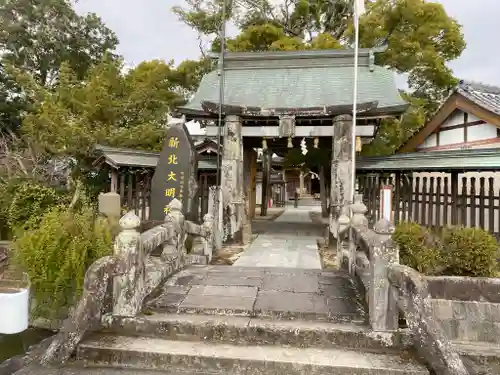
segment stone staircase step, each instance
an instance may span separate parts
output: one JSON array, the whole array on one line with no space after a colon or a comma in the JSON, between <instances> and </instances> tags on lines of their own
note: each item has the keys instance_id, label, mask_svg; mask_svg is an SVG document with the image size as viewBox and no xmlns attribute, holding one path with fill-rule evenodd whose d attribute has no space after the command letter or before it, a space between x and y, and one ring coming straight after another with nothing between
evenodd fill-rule
<instances>
[{"instance_id":1,"label":"stone staircase step","mask_svg":"<svg viewBox=\"0 0 500 375\"><path fill-rule=\"evenodd\" d=\"M484 342L462 341L452 341L452 344L461 356L463 361L467 368L475 370L474 374L500 374L500 343Z\"/></svg>"},{"instance_id":2,"label":"stone staircase step","mask_svg":"<svg viewBox=\"0 0 500 375\"><path fill-rule=\"evenodd\" d=\"M304 321L300 320L286 321L230 316L213 316L193 314L176 314L154 313L150 315L145 315L133 318L106 316L103 322L108 332L130 336L146 336L172 340L195 341L200 341L238 345L286 345L296 347L334 348L339 347L375 352L399 352L408 348L409 340L404 332L380 334L373 332L367 327L349 323L341 324L317 321Z\"/></svg>"},{"instance_id":3,"label":"stone staircase step","mask_svg":"<svg viewBox=\"0 0 500 375\"><path fill-rule=\"evenodd\" d=\"M430 374L426 368L410 360L402 360L399 356L383 354L365 353L339 349L298 348L272 346L240 346L225 344L212 344L188 341L174 341L148 337L132 337L108 335L100 335L85 341L78 347L77 358L83 361L86 366L104 366L161 370L166 370L171 372L182 371L205 371L215 374L230 374L237 375L270 374L302 375L309 372L318 375L419 375Z\"/></svg>"},{"instance_id":4,"label":"stone staircase step","mask_svg":"<svg viewBox=\"0 0 500 375\"><path fill-rule=\"evenodd\" d=\"M15 373L15 375L213 375L212 373L202 372L195 372L175 371L159 372L154 370L132 369L120 368L98 367L84 367L76 365L67 364L61 368L47 367L36 364L32 364L27 366Z\"/></svg>"}]
</instances>

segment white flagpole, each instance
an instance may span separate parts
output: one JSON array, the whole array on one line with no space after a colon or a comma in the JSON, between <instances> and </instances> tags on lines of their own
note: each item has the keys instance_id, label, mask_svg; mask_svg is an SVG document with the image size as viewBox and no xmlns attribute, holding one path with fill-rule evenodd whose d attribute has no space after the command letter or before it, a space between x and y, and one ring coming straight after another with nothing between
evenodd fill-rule
<instances>
[{"instance_id":1,"label":"white flagpole","mask_svg":"<svg viewBox=\"0 0 500 375\"><path fill-rule=\"evenodd\" d=\"M354 8L354 23L355 35L354 58L354 76L353 99L352 129L352 135L351 144L352 150L351 158L352 156L351 195L351 202L354 203L356 180L356 135L357 113L357 103L358 81L358 70L359 40L359 17L362 10L359 2L365 0L354 0L355 3Z\"/></svg>"}]
</instances>

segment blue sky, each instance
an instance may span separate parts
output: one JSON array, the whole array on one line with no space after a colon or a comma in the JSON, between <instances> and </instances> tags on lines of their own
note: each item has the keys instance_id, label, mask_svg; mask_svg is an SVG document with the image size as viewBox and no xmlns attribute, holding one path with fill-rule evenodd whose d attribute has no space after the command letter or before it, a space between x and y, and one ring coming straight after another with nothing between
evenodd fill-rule
<instances>
[{"instance_id":1,"label":"blue sky","mask_svg":"<svg viewBox=\"0 0 500 375\"><path fill-rule=\"evenodd\" d=\"M79 0L77 5L78 12L96 12L110 28L116 32L120 40L118 51L124 56L127 65L133 66L144 60L161 59L168 61L172 59L177 63L187 58L196 59L199 55L199 48L196 33L177 19L171 10L172 6L182 4L182 0ZM497 40L500 33L497 24L500 13L500 0L439 0L444 6L448 14L458 20L463 26L463 30L467 44L467 48L459 59L450 63L456 75L461 78L500 86L500 51Z\"/></svg>"}]
</instances>

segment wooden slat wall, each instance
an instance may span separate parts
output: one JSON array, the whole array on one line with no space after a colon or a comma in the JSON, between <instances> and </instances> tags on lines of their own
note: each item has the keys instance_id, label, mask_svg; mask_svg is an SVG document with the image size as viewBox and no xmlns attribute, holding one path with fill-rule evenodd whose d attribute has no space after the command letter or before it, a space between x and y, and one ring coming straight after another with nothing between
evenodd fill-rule
<instances>
[{"instance_id":1,"label":"wooden slat wall","mask_svg":"<svg viewBox=\"0 0 500 375\"><path fill-rule=\"evenodd\" d=\"M393 184L393 208L394 222L413 221L427 227L438 228L454 225L483 228L500 239L500 188L495 187L495 179L491 177L461 177L460 181L457 173L453 173L447 176L427 177L409 177L399 173L390 175L358 175L358 187L363 196L367 209L367 215L372 223L380 218L380 184ZM459 192L459 181L461 186Z\"/></svg>"}]
</instances>

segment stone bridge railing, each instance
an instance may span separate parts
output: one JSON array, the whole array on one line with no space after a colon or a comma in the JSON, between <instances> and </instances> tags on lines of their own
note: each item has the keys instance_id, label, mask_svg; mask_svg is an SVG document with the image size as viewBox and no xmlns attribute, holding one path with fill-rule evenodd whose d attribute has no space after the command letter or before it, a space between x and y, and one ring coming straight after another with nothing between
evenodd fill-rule
<instances>
[{"instance_id":1,"label":"stone bridge railing","mask_svg":"<svg viewBox=\"0 0 500 375\"><path fill-rule=\"evenodd\" d=\"M101 328L102 315L110 313L119 316L133 317L140 313L145 298L171 275L189 264L205 264L211 260L213 244L213 219L211 214L206 214L202 225L185 220L181 211L182 203L175 199L169 204L169 212L165 218L165 222L143 233L139 233L140 219L131 211L119 220L121 231L115 239L113 255L104 257L94 262L86 273L83 294L77 306L65 322L41 360L43 364L62 363L69 359L86 332ZM189 235L194 236L189 254L186 248L186 240ZM152 252L159 252L160 256L153 256Z\"/></svg>"},{"instance_id":2,"label":"stone bridge railing","mask_svg":"<svg viewBox=\"0 0 500 375\"><path fill-rule=\"evenodd\" d=\"M465 375L469 374L459 355L452 346L444 331L433 314L429 299L429 294L425 277L412 268L399 264L399 248L391 238L395 228L389 221L382 219L375 223L374 228L370 229L365 214L367 210L362 201L361 195L357 195L354 203L351 207L351 218L343 214L338 221L338 246L340 253L341 264L360 280L364 288L365 297L368 308L370 326L376 333L393 332L399 329L399 315L403 314L408 326L414 347L418 353L438 375Z\"/></svg>"}]
</instances>

